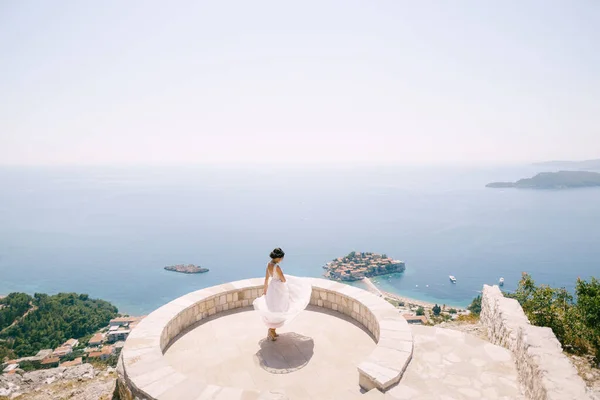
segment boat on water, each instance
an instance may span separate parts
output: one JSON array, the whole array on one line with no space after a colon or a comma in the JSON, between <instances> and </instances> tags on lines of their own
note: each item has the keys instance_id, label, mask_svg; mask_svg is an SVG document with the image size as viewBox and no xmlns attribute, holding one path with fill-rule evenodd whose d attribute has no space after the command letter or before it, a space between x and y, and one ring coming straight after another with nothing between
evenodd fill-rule
<instances>
[{"instance_id":1,"label":"boat on water","mask_svg":"<svg viewBox=\"0 0 600 400\"><path fill-rule=\"evenodd\" d=\"M499 280L499 286L503 286L504 284L504 279L502 276Z\"/></svg>"},{"instance_id":2,"label":"boat on water","mask_svg":"<svg viewBox=\"0 0 600 400\"><path fill-rule=\"evenodd\" d=\"M453 275L449 275L449 278L452 283L456 283L456 279Z\"/></svg>"}]
</instances>

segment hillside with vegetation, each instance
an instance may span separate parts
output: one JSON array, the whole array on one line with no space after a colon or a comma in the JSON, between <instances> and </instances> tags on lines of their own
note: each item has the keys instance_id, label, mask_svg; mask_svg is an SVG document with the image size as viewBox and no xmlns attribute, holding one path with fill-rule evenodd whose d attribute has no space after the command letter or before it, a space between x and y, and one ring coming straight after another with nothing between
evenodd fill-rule
<instances>
[{"instance_id":1,"label":"hillside with vegetation","mask_svg":"<svg viewBox=\"0 0 600 400\"><path fill-rule=\"evenodd\" d=\"M109 323L110 319L115 318L118 314L117 308L107 301L89 298L87 294L65 293L60 293L56 295L36 294L33 297L23 293L13 293L0 300L0 360L6 357L21 357L34 355L41 349L55 348L70 338L81 338L92 334Z\"/></svg>"},{"instance_id":2,"label":"hillside with vegetation","mask_svg":"<svg viewBox=\"0 0 600 400\"><path fill-rule=\"evenodd\" d=\"M600 365L600 281L593 276L589 281L578 279L573 294L563 288L553 288L547 285L537 285L529 274L524 273L516 291L512 293L503 293L507 297L514 298L520 303L531 324L539 326L550 327L562 345L564 350L573 354L592 357L596 366ZM468 309L478 315L481 310L481 295L473 300Z\"/></svg>"},{"instance_id":3,"label":"hillside with vegetation","mask_svg":"<svg viewBox=\"0 0 600 400\"><path fill-rule=\"evenodd\" d=\"M561 171L557 172L546 172L540 173L531 178L521 179L516 182L496 182L486 185L486 187L493 188L508 188L531 189L564 189L573 188L596 187L600 187L600 173L587 171Z\"/></svg>"}]
</instances>

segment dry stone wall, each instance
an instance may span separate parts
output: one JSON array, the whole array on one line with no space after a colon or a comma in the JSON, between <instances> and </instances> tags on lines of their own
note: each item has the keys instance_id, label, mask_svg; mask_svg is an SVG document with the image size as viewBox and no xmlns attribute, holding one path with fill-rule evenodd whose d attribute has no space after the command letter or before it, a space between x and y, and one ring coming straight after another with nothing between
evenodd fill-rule
<instances>
[{"instance_id":1,"label":"dry stone wall","mask_svg":"<svg viewBox=\"0 0 600 400\"><path fill-rule=\"evenodd\" d=\"M486 327L488 336L491 342L502 346L510 350L514 355L520 381L528 398L535 400L586 400L592 397L587 393L585 384L567 357L563 354L561 345L550 328L534 326L530 324L518 301L509 298L505 298L497 286L484 285L482 296L481 323Z\"/></svg>"}]
</instances>

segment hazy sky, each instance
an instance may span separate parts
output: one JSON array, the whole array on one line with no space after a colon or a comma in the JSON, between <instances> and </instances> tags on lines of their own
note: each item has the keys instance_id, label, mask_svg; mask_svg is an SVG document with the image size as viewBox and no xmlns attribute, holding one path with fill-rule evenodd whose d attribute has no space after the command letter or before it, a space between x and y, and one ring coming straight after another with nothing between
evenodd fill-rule
<instances>
[{"instance_id":1,"label":"hazy sky","mask_svg":"<svg viewBox=\"0 0 600 400\"><path fill-rule=\"evenodd\" d=\"M0 164L167 164L253 162L285 163L348 162L387 163L492 163L600 157L600 0L397 1L121 1L45 1L5 0L0 2Z\"/></svg>"}]
</instances>

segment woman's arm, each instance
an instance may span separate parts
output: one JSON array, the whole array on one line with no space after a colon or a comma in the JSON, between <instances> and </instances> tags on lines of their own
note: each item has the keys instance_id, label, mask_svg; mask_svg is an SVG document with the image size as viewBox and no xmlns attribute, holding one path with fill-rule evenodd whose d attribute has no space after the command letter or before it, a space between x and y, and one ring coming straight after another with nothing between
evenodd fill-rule
<instances>
[{"instance_id":1,"label":"woman's arm","mask_svg":"<svg viewBox=\"0 0 600 400\"><path fill-rule=\"evenodd\" d=\"M269 266L267 265L265 278L264 283L264 287L263 294L266 295L268 287L269 271Z\"/></svg>"},{"instance_id":2,"label":"woman's arm","mask_svg":"<svg viewBox=\"0 0 600 400\"><path fill-rule=\"evenodd\" d=\"M286 282L286 279L280 267L278 265L276 269L276 270L279 275L282 282Z\"/></svg>"}]
</instances>

